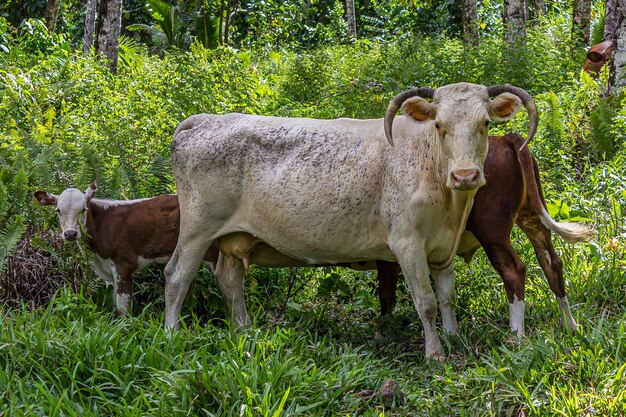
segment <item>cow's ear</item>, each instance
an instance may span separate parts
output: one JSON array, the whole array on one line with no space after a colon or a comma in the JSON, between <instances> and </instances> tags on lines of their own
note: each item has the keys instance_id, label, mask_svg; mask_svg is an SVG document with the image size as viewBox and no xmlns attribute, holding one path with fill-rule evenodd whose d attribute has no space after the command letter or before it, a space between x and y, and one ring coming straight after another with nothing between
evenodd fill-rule
<instances>
[{"instance_id":1,"label":"cow's ear","mask_svg":"<svg viewBox=\"0 0 626 417\"><path fill-rule=\"evenodd\" d=\"M522 105L521 99L517 96L510 93L506 92L499 95L489 103L489 114L492 119L502 121L511 119L520 109Z\"/></svg>"},{"instance_id":2,"label":"cow's ear","mask_svg":"<svg viewBox=\"0 0 626 417\"><path fill-rule=\"evenodd\" d=\"M431 103L420 97L413 97L408 99L402 104L402 108L403 112L414 119L418 121L425 121L430 119L434 119L436 112L436 107Z\"/></svg>"},{"instance_id":3,"label":"cow's ear","mask_svg":"<svg viewBox=\"0 0 626 417\"><path fill-rule=\"evenodd\" d=\"M56 205L58 200L57 196L49 193L46 191L39 190L34 193L34 197L38 200L40 204L45 205Z\"/></svg>"},{"instance_id":4,"label":"cow's ear","mask_svg":"<svg viewBox=\"0 0 626 417\"><path fill-rule=\"evenodd\" d=\"M97 179L91 183L85 192L85 196L88 202L93 197L97 189Z\"/></svg>"}]
</instances>

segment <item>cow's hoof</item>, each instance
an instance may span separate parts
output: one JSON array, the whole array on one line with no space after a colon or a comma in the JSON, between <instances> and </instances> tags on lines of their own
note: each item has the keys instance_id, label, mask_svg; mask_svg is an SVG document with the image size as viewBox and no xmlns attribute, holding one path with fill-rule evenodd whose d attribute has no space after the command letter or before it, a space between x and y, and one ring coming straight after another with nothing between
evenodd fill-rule
<instances>
[{"instance_id":1,"label":"cow's hoof","mask_svg":"<svg viewBox=\"0 0 626 417\"><path fill-rule=\"evenodd\" d=\"M443 354L439 353L435 353L433 354L427 355L427 358L434 360L437 360L438 362L442 362L442 363L446 361L446 357Z\"/></svg>"}]
</instances>

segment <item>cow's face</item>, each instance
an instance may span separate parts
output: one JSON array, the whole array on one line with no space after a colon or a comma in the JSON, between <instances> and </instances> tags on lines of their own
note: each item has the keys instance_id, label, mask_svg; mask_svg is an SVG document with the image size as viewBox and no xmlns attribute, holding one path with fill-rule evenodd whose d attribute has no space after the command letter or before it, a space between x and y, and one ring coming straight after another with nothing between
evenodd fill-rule
<instances>
[{"instance_id":1,"label":"cow's face","mask_svg":"<svg viewBox=\"0 0 626 417\"><path fill-rule=\"evenodd\" d=\"M65 190L59 195L50 194L46 191L36 191L34 194L35 198L43 205L55 205L61 228L61 237L66 241L75 241L81 236L80 231L80 221L87 211L89 202L93 196L97 188L95 180L84 193L76 188L69 188Z\"/></svg>"},{"instance_id":2,"label":"cow's face","mask_svg":"<svg viewBox=\"0 0 626 417\"><path fill-rule=\"evenodd\" d=\"M486 87L467 83L460 83L442 87L436 90L431 103L420 97L413 97L405 101L402 106L405 113L416 120L431 124L431 129L439 139L443 160L447 167L447 176L446 185L450 190L465 191L473 190L485 184L483 168L488 149L488 130L491 120L508 120L521 108L521 100L513 94L502 93L490 101Z\"/></svg>"}]
</instances>

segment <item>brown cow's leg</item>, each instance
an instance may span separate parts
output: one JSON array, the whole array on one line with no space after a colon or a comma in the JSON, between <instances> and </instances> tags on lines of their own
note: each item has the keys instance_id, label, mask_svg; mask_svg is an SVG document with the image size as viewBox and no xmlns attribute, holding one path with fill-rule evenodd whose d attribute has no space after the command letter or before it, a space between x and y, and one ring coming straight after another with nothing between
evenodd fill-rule
<instances>
[{"instance_id":1,"label":"brown cow's leg","mask_svg":"<svg viewBox=\"0 0 626 417\"><path fill-rule=\"evenodd\" d=\"M400 272L400 266L396 262L380 261L376 262L378 274L378 293L380 304L381 315L384 316L392 312L396 303L396 293L398 280Z\"/></svg>"},{"instance_id":2,"label":"brown cow's leg","mask_svg":"<svg viewBox=\"0 0 626 417\"><path fill-rule=\"evenodd\" d=\"M113 286L114 291L113 295L115 303L115 311L121 316L125 316L131 313L133 288L133 272L137 269L127 265L120 265L116 264L114 269Z\"/></svg>"},{"instance_id":3,"label":"brown cow's leg","mask_svg":"<svg viewBox=\"0 0 626 417\"><path fill-rule=\"evenodd\" d=\"M499 239L493 242L486 242L480 241L492 265L502 277L509 304L509 317L510 329L520 337L524 334L524 303L525 277L526 267L511 246L507 233L506 238Z\"/></svg>"},{"instance_id":4,"label":"brown cow's leg","mask_svg":"<svg viewBox=\"0 0 626 417\"><path fill-rule=\"evenodd\" d=\"M119 315L124 316L131 314L132 300L133 275L138 265L116 265L115 269L117 273L115 277L115 283L114 285L115 293L114 293L116 310Z\"/></svg>"},{"instance_id":5,"label":"brown cow's leg","mask_svg":"<svg viewBox=\"0 0 626 417\"><path fill-rule=\"evenodd\" d=\"M577 324L571 313L565 289L562 266L562 263L551 242L551 231L544 226L536 215L528 208L524 208L520 213L517 220L518 225L528 237L534 248L536 256L551 288L559 304L560 318L561 327L573 333L577 332Z\"/></svg>"}]
</instances>

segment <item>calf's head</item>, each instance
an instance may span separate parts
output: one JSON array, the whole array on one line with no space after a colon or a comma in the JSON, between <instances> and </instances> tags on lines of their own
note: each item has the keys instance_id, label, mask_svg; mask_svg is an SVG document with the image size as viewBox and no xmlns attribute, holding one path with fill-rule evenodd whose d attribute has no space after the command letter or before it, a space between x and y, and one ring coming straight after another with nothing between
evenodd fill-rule
<instances>
[{"instance_id":1,"label":"calf's head","mask_svg":"<svg viewBox=\"0 0 626 417\"><path fill-rule=\"evenodd\" d=\"M385 116L385 132L388 140L393 145L392 127L395 114L401 108L407 116L418 122L430 124L425 131L438 136L440 153L447 168L446 187L452 190L461 191L473 190L485 184L483 168L488 148L488 128L492 120L507 120L513 117L523 104L529 113L530 123L529 133L524 145L532 138L537 126L537 112L532 99L526 91L509 85L487 87L468 83L460 83L443 86L435 90L428 88L415 88L398 94L390 103ZM426 101L429 97L433 102Z\"/></svg>"},{"instance_id":2,"label":"calf's head","mask_svg":"<svg viewBox=\"0 0 626 417\"><path fill-rule=\"evenodd\" d=\"M43 205L55 205L61 228L61 237L66 241L75 241L81 236L80 231L80 221L82 216L85 215L88 209L88 203L94 195L97 188L96 181L93 181L84 193L76 188L69 188L65 190L59 195L55 195L45 191L36 191L34 194L35 198Z\"/></svg>"}]
</instances>

